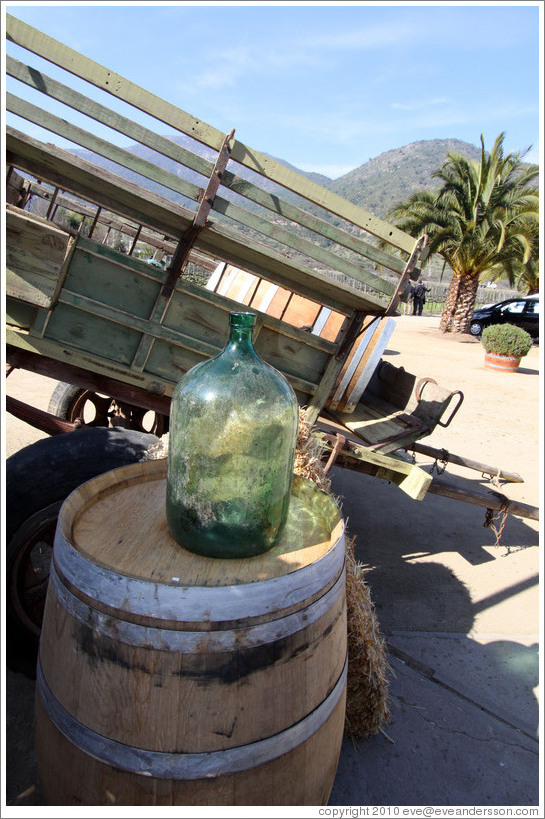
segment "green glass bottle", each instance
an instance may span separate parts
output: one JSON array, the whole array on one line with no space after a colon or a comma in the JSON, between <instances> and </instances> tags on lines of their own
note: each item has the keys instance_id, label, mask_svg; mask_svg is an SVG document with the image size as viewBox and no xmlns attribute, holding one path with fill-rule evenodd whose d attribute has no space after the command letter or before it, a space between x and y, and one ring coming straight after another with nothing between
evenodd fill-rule
<instances>
[{"instance_id":1,"label":"green glass bottle","mask_svg":"<svg viewBox=\"0 0 545 819\"><path fill-rule=\"evenodd\" d=\"M286 520L289 506L298 423L298 405L295 393L283 375L260 358L252 345L252 331L255 321L254 313L230 313L230 338L222 352L188 371L178 384L172 398L170 416L166 509L169 528L176 541L189 550L209 557L236 558L253 556L271 549L279 539Z\"/></svg>"}]
</instances>

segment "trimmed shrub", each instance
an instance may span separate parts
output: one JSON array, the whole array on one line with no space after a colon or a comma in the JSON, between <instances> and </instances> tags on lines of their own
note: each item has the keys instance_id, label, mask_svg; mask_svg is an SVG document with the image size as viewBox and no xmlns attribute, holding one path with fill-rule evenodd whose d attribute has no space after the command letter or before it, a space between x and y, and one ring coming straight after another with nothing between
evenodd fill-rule
<instances>
[{"instance_id":1,"label":"trimmed shrub","mask_svg":"<svg viewBox=\"0 0 545 819\"><path fill-rule=\"evenodd\" d=\"M532 337L525 331L519 327L507 323L492 325L487 327L482 331L481 340L486 352L494 354L521 358L527 355L532 346Z\"/></svg>"}]
</instances>

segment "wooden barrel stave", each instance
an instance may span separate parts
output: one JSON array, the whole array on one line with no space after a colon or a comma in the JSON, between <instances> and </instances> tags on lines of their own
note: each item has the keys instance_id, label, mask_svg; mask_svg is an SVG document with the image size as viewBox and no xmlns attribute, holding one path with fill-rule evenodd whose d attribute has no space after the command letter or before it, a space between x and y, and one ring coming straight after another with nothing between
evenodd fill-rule
<instances>
[{"instance_id":1,"label":"wooden barrel stave","mask_svg":"<svg viewBox=\"0 0 545 819\"><path fill-rule=\"evenodd\" d=\"M232 299L283 320L299 328L309 328L314 334L333 342L337 342L346 317L309 299L264 281L245 271L229 265L222 264L221 280L216 276L211 278L208 287ZM395 326L395 322L391 317L371 318L360 335L353 344L326 405L329 409L346 413L353 413L377 365Z\"/></svg>"},{"instance_id":2,"label":"wooden barrel stave","mask_svg":"<svg viewBox=\"0 0 545 819\"><path fill-rule=\"evenodd\" d=\"M342 672L344 657L340 650L347 630L343 573L333 588L315 603L296 614L250 628L213 632L173 632L130 624L130 632L123 621L97 616L91 607L81 606L77 616L66 608L66 592L59 595L53 574L46 607L41 643L42 670L61 705L91 729L122 743L167 752L196 752L203 748L213 751L257 741L261 736L284 730L301 719L328 695ZM146 703L147 712L157 714L158 730L150 736L148 723L129 718L138 703ZM105 680L111 689L108 698L97 698L96 693ZM276 691L290 691L278 700Z\"/></svg>"},{"instance_id":3,"label":"wooden barrel stave","mask_svg":"<svg viewBox=\"0 0 545 819\"><path fill-rule=\"evenodd\" d=\"M336 773L344 725L347 687L343 686L341 695L331 713L318 729L293 749L265 763L234 773L192 778L169 775L163 778L121 769L109 761L105 762L79 747L56 727L38 692L36 700L36 720L40 728L40 741L37 745L36 753L42 788L47 805L186 805L190 806L275 805L327 805ZM58 765L58 758L70 760L70 765Z\"/></svg>"}]
</instances>

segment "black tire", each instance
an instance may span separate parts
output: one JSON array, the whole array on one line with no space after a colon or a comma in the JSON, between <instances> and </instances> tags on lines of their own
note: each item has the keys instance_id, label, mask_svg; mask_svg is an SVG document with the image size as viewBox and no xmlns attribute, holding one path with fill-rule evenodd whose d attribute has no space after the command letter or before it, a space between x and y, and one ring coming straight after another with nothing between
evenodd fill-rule
<instances>
[{"instance_id":1,"label":"black tire","mask_svg":"<svg viewBox=\"0 0 545 819\"><path fill-rule=\"evenodd\" d=\"M91 478L115 468L144 460L148 448L159 440L156 436L122 428L110 429L98 427L63 434L41 440L19 451L6 460L6 658L8 666L31 677L35 677L35 666L49 574L49 565L58 513L64 499L76 488Z\"/></svg>"},{"instance_id":2,"label":"black tire","mask_svg":"<svg viewBox=\"0 0 545 819\"><path fill-rule=\"evenodd\" d=\"M473 321L471 322L469 330L471 335L476 336L476 337L481 335L483 329L483 325L479 322L477 321Z\"/></svg>"},{"instance_id":3,"label":"black tire","mask_svg":"<svg viewBox=\"0 0 545 819\"><path fill-rule=\"evenodd\" d=\"M100 426L108 427L113 426L111 422L115 414L116 402L113 398L89 389L85 389L65 382L58 382L51 396L47 411L64 420L72 422L79 420L87 426L95 427ZM142 409L133 405L124 404L123 408L125 416L122 427L156 435L160 437L168 431L169 416Z\"/></svg>"}]
</instances>

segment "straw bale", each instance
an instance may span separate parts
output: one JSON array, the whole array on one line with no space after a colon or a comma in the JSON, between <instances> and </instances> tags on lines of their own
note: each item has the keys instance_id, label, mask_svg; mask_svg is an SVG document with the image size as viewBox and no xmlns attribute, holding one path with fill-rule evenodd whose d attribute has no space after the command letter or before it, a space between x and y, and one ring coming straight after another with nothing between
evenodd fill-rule
<instances>
[{"instance_id":1,"label":"straw bale","mask_svg":"<svg viewBox=\"0 0 545 819\"><path fill-rule=\"evenodd\" d=\"M369 588L365 580L366 569L355 557L355 537L347 537L346 556L346 589L347 607L348 663L347 698L345 725L345 734L355 739L364 739L382 730L390 716L388 701L388 673L390 669L387 662L385 642L381 634ZM299 427L294 472L315 482L318 486L331 494L331 482L324 470L323 460L324 447L313 433L305 409L300 409Z\"/></svg>"}]
</instances>

